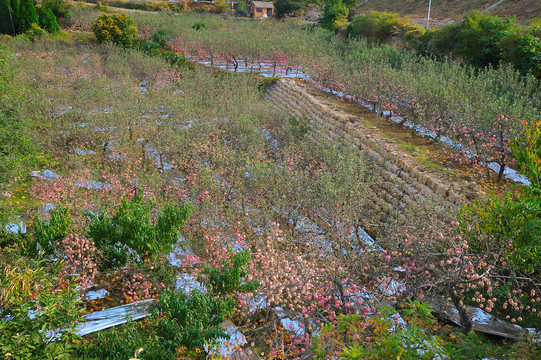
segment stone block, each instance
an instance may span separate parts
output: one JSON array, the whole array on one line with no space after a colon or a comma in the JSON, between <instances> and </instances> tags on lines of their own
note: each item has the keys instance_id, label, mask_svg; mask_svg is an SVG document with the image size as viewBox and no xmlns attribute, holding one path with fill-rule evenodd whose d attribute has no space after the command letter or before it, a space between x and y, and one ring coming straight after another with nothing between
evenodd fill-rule
<instances>
[{"instance_id":1,"label":"stone block","mask_svg":"<svg viewBox=\"0 0 541 360\"><path fill-rule=\"evenodd\" d=\"M447 197L450 189L446 186L442 184L437 184L436 188L434 192L438 195L443 197Z\"/></svg>"}]
</instances>

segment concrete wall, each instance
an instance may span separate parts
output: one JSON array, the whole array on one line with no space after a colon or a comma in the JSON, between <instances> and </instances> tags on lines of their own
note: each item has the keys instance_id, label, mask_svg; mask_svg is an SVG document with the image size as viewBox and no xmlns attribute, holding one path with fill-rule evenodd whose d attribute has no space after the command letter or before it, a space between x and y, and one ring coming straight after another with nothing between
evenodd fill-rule
<instances>
[{"instance_id":1,"label":"concrete wall","mask_svg":"<svg viewBox=\"0 0 541 360\"><path fill-rule=\"evenodd\" d=\"M364 151L367 156L375 180L372 186L375 194L375 206L377 210L400 210L423 203L433 206L436 216L448 226L453 214L464 201L461 187L443 175L416 163L415 158L398 151L397 146L390 141L381 137L374 129L364 126L363 121L332 106L322 102L308 92L306 86L287 79L280 79L277 84L269 89L268 96L275 105L282 108L289 114L310 123L311 131L307 134L316 142L323 137L337 142L341 147L351 147Z\"/></svg>"}]
</instances>

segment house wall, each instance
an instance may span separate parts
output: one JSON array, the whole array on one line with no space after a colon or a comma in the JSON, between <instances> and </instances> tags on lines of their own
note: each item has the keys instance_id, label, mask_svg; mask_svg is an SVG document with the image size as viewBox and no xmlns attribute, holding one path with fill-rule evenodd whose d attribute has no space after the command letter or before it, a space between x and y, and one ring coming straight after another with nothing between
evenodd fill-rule
<instances>
[{"instance_id":1,"label":"house wall","mask_svg":"<svg viewBox=\"0 0 541 360\"><path fill-rule=\"evenodd\" d=\"M251 7L251 16L255 18L257 18L264 17L264 16L267 12L267 8L263 8L263 12L260 13L256 12L256 7L252 2ZM272 9L272 14L274 14L274 9Z\"/></svg>"}]
</instances>

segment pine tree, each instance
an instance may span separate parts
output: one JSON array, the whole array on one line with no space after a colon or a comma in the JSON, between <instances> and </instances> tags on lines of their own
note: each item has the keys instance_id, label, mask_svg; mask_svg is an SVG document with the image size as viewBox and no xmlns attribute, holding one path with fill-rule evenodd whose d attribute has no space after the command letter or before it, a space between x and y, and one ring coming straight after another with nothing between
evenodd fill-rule
<instances>
[{"instance_id":1,"label":"pine tree","mask_svg":"<svg viewBox=\"0 0 541 360\"><path fill-rule=\"evenodd\" d=\"M60 27L58 23L57 19L53 12L50 8L44 8L42 7L39 12L39 23L40 27L50 33L54 34L58 34L60 31Z\"/></svg>"},{"instance_id":2,"label":"pine tree","mask_svg":"<svg viewBox=\"0 0 541 360\"><path fill-rule=\"evenodd\" d=\"M12 22L12 10L9 3L9 0L0 0L0 33L5 34L9 34L14 35L14 22Z\"/></svg>"},{"instance_id":3,"label":"pine tree","mask_svg":"<svg viewBox=\"0 0 541 360\"><path fill-rule=\"evenodd\" d=\"M24 32L31 28L31 24L39 24L38 20L35 7L33 0L21 0L20 4L19 15L19 28L20 32Z\"/></svg>"},{"instance_id":4,"label":"pine tree","mask_svg":"<svg viewBox=\"0 0 541 360\"><path fill-rule=\"evenodd\" d=\"M11 0L12 17L13 21L13 25L15 32L15 33L19 33L19 11L20 7L19 0ZM5 0L7 1L9 0Z\"/></svg>"}]
</instances>

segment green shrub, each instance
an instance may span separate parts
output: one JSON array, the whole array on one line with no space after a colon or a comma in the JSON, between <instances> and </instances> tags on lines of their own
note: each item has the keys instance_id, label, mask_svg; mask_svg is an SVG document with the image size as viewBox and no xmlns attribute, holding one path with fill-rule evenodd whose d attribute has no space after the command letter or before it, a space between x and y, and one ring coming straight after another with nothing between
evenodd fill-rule
<instances>
[{"instance_id":1,"label":"green shrub","mask_svg":"<svg viewBox=\"0 0 541 360\"><path fill-rule=\"evenodd\" d=\"M492 197L486 201L475 202L461 209L460 219L462 224L462 236L468 240L472 248L482 251L486 242L493 244L499 244L506 257L518 268L528 272L541 271L541 259L539 255L541 251L541 203L536 197L522 196L514 197L508 196L503 200L496 197Z\"/></svg>"},{"instance_id":2,"label":"green shrub","mask_svg":"<svg viewBox=\"0 0 541 360\"><path fill-rule=\"evenodd\" d=\"M444 26L431 32L434 49L440 57L452 54L465 60L469 63L477 67L484 67L489 65L498 66L503 57L501 57L502 51L501 46L503 40L521 32L521 26L512 18L504 19L475 11L465 16L462 21Z\"/></svg>"},{"instance_id":3,"label":"green shrub","mask_svg":"<svg viewBox=\"0 0 541 360\"><path fill-rule=\"evenodd\" d=\"M280 19L291 14L297 13L298 11L302 9L304 5L303 1L297 0L277 0L274 2L275 10L275 14L276 18Z\"/></svg>"},{"instance_id":4,"label":"green shrub","mask_svg":"<svg viewBox=\"0 0 541 360\"><path fill-rule=\"evenodd\" d=\"M173 291L167 290L160 295L151 310L153 315L142 323L130 323L120 327L100 332L87 344L82 345L77 351L81 359L95 359L124 360L130 358L135 349L144 348L142 358L146 360L157 360L182 358L199 359L204 359L204 345L219 337L227 339L229 337L221 326L234 307L234 302L229 298L217 298L209 294L194 290L188 295L183 291Z\"/></svg>"},{"instance_id":5,"label":"green shrub","mask_svg":"<svg viewBox=\"0 0 541 360\"><path fill-rule=\"evenodd\" d=\"M337 30L342 26L347 23L347 18L349 11L347 6L340 0L325 0L323 8L323 14L320 20L322 26L328 30L333 31L333 32Z\"/></svg>"},{"instance_id":6,"label":"green shrub","mask_svg":"<svg viewBox=\"0 0 541 360\"><path fill-rule=\"evenodd\" d=\"M450 336L446 337L443 346L452 359L457 360L484 359L486 358L497 359L503 358L518 359L526 360L526 357L518 356L513 356L514 354L507 353L507 349L503 349L501 346L497 346L486 339L472 331L470 331L467 335L462 332L453 332L449 334Z\"/></svg>"},{"instance_id":7,"label":"green shrub","mask_svg":"<svg viewBox=\"0 0 541 360\"><path fill-rule=\"evenodd\" d=\"M40 27L37 23L32 23L30 29L26 30L24 34L29 40L33 42L39 39L46 34L46 31Z\"/></svg>"},{"instance_id":8,"label":"green shrub","mask_svg":"<svg viewBox=\"0 0 541 360\"><path fill-rule=\"evenodd\" d=\"M102 4L99 0L95 5L95 9L98 11L105 12L109 12L109 8L107 4Z\"/></svg>"},{"instance_id":9,"label":"green shrub","mask_svg":"<svg viewBox=\"0 0 541 360\"><path fill-rule=\"evenodd\" d=\"M518 162L517 165L522 174L526 175L529 179L531 183L531 188L533 191L537 191L541 190L541 121L530 125L523 134L515 139L512 145L513 153Z\"/></svg>"},{"instance_id":10,"label":"green shrub","mask_svg":"<svg viewBox=\"0 0 541 360\"><path fill-rule=\"evenodd\" d=\"M51 9L42 7L39 11L39 25L46 31L52 34L58 34L60 31L60 27L56 18L54 14Z\"/></svg>"},{"instance_id":11,"label":"green shrub","mask_svg":"<svg viewBox=\"0 0 541 360\"><path fill-rule=\"evenodd\" d=\"M277 83L280 78L279 76L277 77L265 77L260 80L258 86L258 90L263 93L265 92L271 87Z\"/></svg>"},{"instance_id":12,"label":"green shrub","mask_svg":"<svg viewBox=\"0 0 541 360\"><path fill-rule=\"evenodd\" d=\"M216 5L215 12L217 14L221 14L228 10L230 7L230 5L223 0L218 0L216 1L215 2L215 7Z\"/></svg>"},{"instance_id":13,"label":"green shrub","mask_svg":"<svg viewBox=\"0 0 541 360\"><path fill-rule=\"evenodd\" d=\"M341 315L337 318L337 325L328 324L323 327L313 343L312 349L316 359L327 359L338 354L337 358L350 360L359 359L432 359L446 356L445 350L440 346L440 338L431 335L425 328L435 323L435 319L431 314L431 309L426 303L408 302L400 312L403 318L408 324L407 329L397 325L394 319L395 310L387 307L378 309L378 314L366 319L361 315L357 314Z\"/></svg>"},{"instance_id":14,"label":"green shrub","mask_svg":"<svg viewBox=\"0 0 541 360\"><path fill-rule=\"evenodd\" d=\"M79 336L73 331L74 324L81 321L82 308L74 282L62 287L58 287L59 278L55 275L59 271L58 266L48 272L41 261L17 261L12 265L0 268L0 355L4 358L23 359L68 359ZM58 339L51 341L51 334L58 334ZM31 319L31 312L35 313Z\"/></svg>"},{"instance_id":15,"label":"green shrub","mask_svg":"<svg viewBox=\"0 0 541 360\"><path fill-rule=\"evenodd\" d=\"M110 42L123 46L127 46L131 45L137 33L137 28L134 23L132 18L125 14L101 14L96 21L92 22L92 30L96 38L99 43Z\"/></svg>"},{"instance_id":16,"label":"green shrub","mask_svg":"<svg viewBox=\"0 0 541 360\"><path fill-rule=\"evenodd\" d=\"M152 35L152 40L156 43L162 48L166 48L169 42L169 39L170 35L168 30L164 29L160 29Z\"/></svg>"},{"instance_id":17,"label":"green shrub","mask_svg":"<svg viewBox=\"0 0 541 360\"><path fill-rule=\"evenodd\" d=\"M34 256L36 252L35 241L33 241L28 233L16 233L9 231L2 227L0 230L0 249L4 249L9 248L15 251L18 256Z\"/></svg>"},{"instance_id":18,"label":"green shrub","mask_svg":"<svg viewBox=\"0 0 541 360\"><path fill-rule=\"evenodd\" d=\"M236 8L235 9L235 15L238 16L242 16L244 17L249 16L250 12L250 7L249 9L248 1L244 0L240 0L238 3Z\"/></svg>"},{"instance_id":19,"label":"green shrub","mask_svg":"<svg viewBox=\"0 0 541 360\"><path fill-rule=\"evenodd\" d=\"M201 30L205 28L207 24L203 21L197 21L192 25L192 29L196 30Z\"/></svg>"},{"instance_id":20,"label":"green shrub","mask_svg":"<svg viewBox=\"0 0 541 360\"><path fill-rule=\"evenodd\" d=\"M540 80L541 78L541 24L536 26L532 26L527 34L520 38L518 45L519 55L512 61L508 61L515 65L521 72L522 75L530 73ZM504 52L504 60L508 60Z\"/></svg>"},{"instance_id":21,"label":"green shrub","mask_svg":"<svg viewBox=\"0 0 541 360\"><path fill-rule=\"evenodd\" d=\"M142 197L135 197L130 200L123 199L121 204L112 216L101 214L92 220L89 227L89 235L94 241L97 248L102 251L106 259L103 266L113 268L126 264L128 257L126 246L142 259L147 259L153 255L167 253L178 240L179 232L189 217L193 207L189 204L185 204L177 208L171 205L166 205L153 220L154 203L145 201Z\"/></svg>"},{"instance_id":22,"label":"green shrub","mask_svg":"<svg viewBox=\"0 0 541 360\"><path fill-rule=\"evenodd\" d=\"M181 68L193 68L193 66L188 62L184 56L180 56L177 54L171 51L165 51L161 53L162 56L171 66L175 66Z\"/></svg>"},{"instance_id":23,"label":"green shrub","mask_svg":"<svg viewBox=\"0 0 541 360\"><path fill-rule=\"evenodd\" d=\"M258 283L254 281L248 282L245 283L245 279L248 274L247 265L250 260L250 255L248 251L243 251L235 254L230 251L229 254L229 260L224 260L222 263L223 266L217 267L213 267L205 266L204 271L204 275L198 280L203 280L209 289L211 294L217 296L223 296L231 294L235 291L253 291L258 288Z\"/></svg>"},{"instance_id":24,"label":"green shrub","mask_svg":"<svg viewBox=\"0 0 541 360\"><path fill-rule=\"evenodd\" d=\"M73 12L70 7L66 0L42 0L42 8L46 8L51 9L53 13L58 20L63 19L65 23L71 23L72 15L73 17Z\"/></svg>"},{"instance_id":25,"label":"green shrub","mask_svg":"<svg viewBox=\"0 0 541 360\"><path fill-rule=\"evenodd\" d=\"M365 15L360 15L354 18L353 22L347 27L347 35L353 37L364 37L371 43L382 43L388 41L392 36L400 35L408 39L416 38L420 36L424 33L424 28L412 23L409 18L402 18L396 13L389 13L372 11Z\"/></svg>"},{"instance_id":26,"label":"green shrub","mask_svg":"<svg viewBox=\"0 0 541 360\"><path fill-rule=\"evenodd\" d=\"M65 238L70 232L72 222L72 218L70 209L66 207L59 207L50 211L50 218L47 222L41 219L36 219L34 231L36 242L44 253L48 255L52 254L56 245L55 244Z\"/></svg>"},{"instance_id":27,"label":"green shrub","mask_svg":"<svg viewBox=\"0 0 541 360\"><path fill-rule=\"evenodd\" d=\"M292 135L295 140L300 140L311 130L310 126L305 124L305 122L301 122L294 116L290 118L291 130Z\"/></svg>"}]
</instances>

